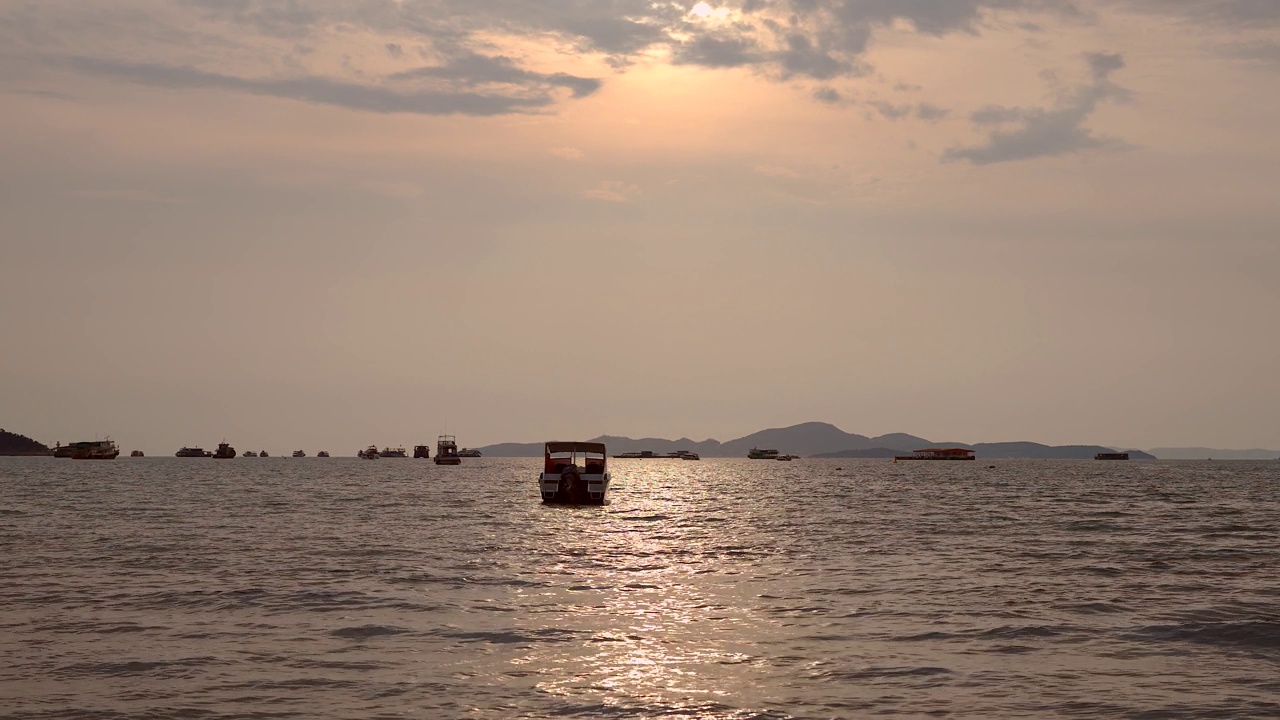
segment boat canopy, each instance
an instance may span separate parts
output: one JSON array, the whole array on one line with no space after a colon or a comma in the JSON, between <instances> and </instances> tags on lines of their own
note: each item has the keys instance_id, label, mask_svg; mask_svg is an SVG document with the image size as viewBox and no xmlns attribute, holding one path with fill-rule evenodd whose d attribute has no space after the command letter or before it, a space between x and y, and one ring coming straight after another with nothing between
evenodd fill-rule
<instances>
[{"instance_id":1,"label":"boat canopy","mask_svg":"<svg viewBox=\"0 0 1280 720\"><path fill-rule=\"evenodd\" d=\"M602 455L606 453L606 445L602 443L588 442L576 442L552 441L545 444L546 454L557 453L596 453Z\"/></svg>"}]
</instances>

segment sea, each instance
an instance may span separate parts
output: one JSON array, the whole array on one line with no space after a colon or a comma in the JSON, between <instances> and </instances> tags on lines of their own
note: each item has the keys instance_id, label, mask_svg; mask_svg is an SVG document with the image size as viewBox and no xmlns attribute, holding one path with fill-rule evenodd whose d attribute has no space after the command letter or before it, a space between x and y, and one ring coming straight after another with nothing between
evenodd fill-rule
<instances>
[{"instance_id":1,"label":"sea","mask_svg":"<svg viewBox=\"0 0 1280 720\"><path fill-rule=\"evenodd\" d=\"M452 468L414 459L232 459L122 458L110 462L0 457L0 719L535 718L821 719L840 718L1280 718L1280 462L1001 461L893 463L881 460L614 460L610 504L602 507L546 506L536 492L540 459L478 458Z\"/></svg>"}]
</instances>

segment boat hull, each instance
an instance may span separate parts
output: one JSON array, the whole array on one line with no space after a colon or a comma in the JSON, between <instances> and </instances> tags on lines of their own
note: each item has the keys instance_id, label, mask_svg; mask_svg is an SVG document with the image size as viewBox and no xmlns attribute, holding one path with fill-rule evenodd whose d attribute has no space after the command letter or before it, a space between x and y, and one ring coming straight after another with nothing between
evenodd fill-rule
<instances>
[{"instance_id":1,"label":"boat hull","mask_svg":"<svg viewBox=\"0 0 1280 720\"><path fill-rule=\"evenodd\" d=\"M433 459L436 465L461 465L461 457L457 456L440 456L438 455Z\"/></svg>"},{"instance_id":2,"label":"boat hull","mask_svg":"<svg viewBox=\"0 0 1280 720\"><path fill-rule=\"evenodd\" d=\"M539 483L541 496L544 503L551 504L582 505L606 505L611 477L609 472L601 474L580 474L577 480L570 482L559 473L544 473L540 477Z\"/></svg>"}]
</instances>

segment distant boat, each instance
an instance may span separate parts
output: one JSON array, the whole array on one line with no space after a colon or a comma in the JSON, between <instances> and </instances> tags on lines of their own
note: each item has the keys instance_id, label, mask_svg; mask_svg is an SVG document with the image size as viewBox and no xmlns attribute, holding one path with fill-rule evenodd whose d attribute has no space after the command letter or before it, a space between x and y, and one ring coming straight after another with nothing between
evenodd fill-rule
<instances>
[{"instance_id":1,"label":"distant boat","mask_svg":"<svg viewBox=\"0 0 1280 720\"><path fill-rule=\"evenodd\" d=\"M1130 458L1129 453L1125 452L1113 452L1109 453L1103 452L1105 453L1096 453L1094 460L1129 460Z\"/></svg>"},{"instance_id":2,"label":"distant boat","mask_svg":"<svg viewBox=\"0 0 1280 720\"><path fill-rule=\"evenodd\" d=\"M247 457L254 458L258 457L257 453L253 451L244 451L242 454L243 457Z\"/></svg>"},{"instance_id":3,"label":"distant boat","mask_svg":"<svg viewBox=\"0 0 1280 720\"><path fill-rule=\"evenodd\" d=\"M380 453L380 457L406 458L407 456L406 450L402 447L393 448L385 447Z\"/></svg>"},{"instance_id":4,"label":"distant boat","mask_svg":"<svg viewBox=\"0 0 1280 720\"><path fill-rule=\"evenodd\" d=\"M232 459L236 457L235 449L226 442L220 442L217 449L213 454L212 457L219 459Z\"/></svg>"},{"instance_id":5,"label":"distant boat","mask_svg":"<svg viewBox=\"0 0 1280 720\"><path fill-rule=\"evenodd\" d=\"M749 450L747 458L752 459L767 459L765 460L777 459L779 455L779 451L775 449L760 449L754 447Z\"/></svg>"},{"instance_id":6,"label":"distant boat","mask_svg":"<svg viewBox=\"0 0 1280 720\"><path fill-rule=\"evenodd\" d=\"M321 458L326 458L330 457L330 454L326 451L322 450L318 452L316 457Z\"/></svg>"},{"instance_id":7,"label":"distant boat","mask_svg":"<svg viewBox=\"0 0 1280 720\"><path fill-rule=\"evenodd\" d=\"M681 459L686 460L696 461L700 460L700 456L697 452L687 451L680 455Z\"/></svg>"},{"instance_id":8,"label":"distant boat","mask_svg":"<svg viewBox=\"0 0 1280 720\"><path fill-rule=\"evenodd\" d=\"M302 450L296 450L292 453L292 457L297 458L306 458L306 453Z\"/></svg>"},{"instance_id":9,"label":"distant boat","mask_svg":"<svg viewBox=\"0 0 1280 720\"><path fill-rule=\"evenodd\" d=\"M441 435L438 439L436 456L433 461L438 465L461 465L461 460L458 451L455 437L451 435Z\"/></svg>"},{"instance_id":10,"label":"distant boat","mask_svg":"<svg viewBox=\"0 0 1280 720\"><path fill-rule=\"evenodd\" d=\"M212 457L213 453L209 451L206 451L199 447L184 447L175 453L175 457L186 458L203 458Z\"/></svg>"},{"instance_id":11,"label":"distant boat","mask_svg":"<svg viewBox=\"0 0 1280 720\"><path fill-rule=\"evenodd\" d=\"M356 456L365 459L379 459L379 454L377 448L373 444L366 449L358 452Z\"/></svg>"},{"instance_id":12,"label":"distant boat","mask_svg":"<svg viewBox=\"0 0 1280 720\"><path fill-rule=\"evenodd\" d=\"M480 450L476 449L463 448L457 452L458 457L471 458L479 458L483 456Z\"/></svg>"},{"instance_id":13,"label":"distant boat","mask_svg":"<svg viewBox=\"0 0 1280 720\"><path fill-rule=\"evenodd\" d=\"M263 450L258 453L258 457L263 458L270 457L270 456L267 451Z\"/></svg>"},{"instance_id":14,"label":"distant boat","mask_svg":"<svg viewBox=\"0 0 1280 720\"><path fill-rule=\"evenodd\" d=\"M415 445L413 452L413 457L417 459L426 458L430 458L430 453L429 446L425 445Z\"/></svg>"},{"instance_id":15,"label":"distant boat","mask_svg":"<svg viewBox=\"0 0 1280 720\"><path fill-rule=\"evenodd\" d=\"M791 461L797 457L789 454L782 454L776 457L776 461Z\"/></svg>"},{"instance_id":16,"label":"distant boat","mask_svg":"<svg viewBox=\"0 0 1280 720\"><path fill-rule=\"evenodd\" d=\"M144 457L144 452L139 450L135 450L130 452L130 457Z\"/></svg>"},{"instance_id":17,"label":"distant boat","mask_svg":"<svg viewBox=\"0 0 1280 720\"><path fill-rule=\"evenodd\" d=\"M112 460L119 456L119 449L113 441L107 439L83 443L76 443L76 448L71 456L72 459Z\"/></svg>"}]
</instances>

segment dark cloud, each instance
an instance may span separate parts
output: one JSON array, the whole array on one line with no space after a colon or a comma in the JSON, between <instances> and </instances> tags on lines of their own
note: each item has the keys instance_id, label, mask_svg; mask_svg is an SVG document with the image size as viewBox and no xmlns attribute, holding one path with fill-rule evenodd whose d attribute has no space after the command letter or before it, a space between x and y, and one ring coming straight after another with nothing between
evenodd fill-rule
<instances>
[{"instance_id":1,"label":"dark cloud","mask_svg":"<svg viewBox=\"0 0 1280 720\"><path fill-rule=\"evenodd\" d=\"M988 106L972 113L969 119L977 126L988 130L986 141L978 145L948 149L942 156L944 161L967 161L976 165L981 165L1040 157L1060 156L1088 150L1120 150L1129 146L1121 140L1094 135L1084 124L1100 103L1107 101L1123 101L1129 97L1128 91L1110 82L1110 75L1125 66L1121 55L1090 54L1085 57L1091 71L1090 82L1064 94L1053 108L1015 108L999 106Z\"/></svg>"},{"instance_id":2,"label":"dark cloud","mask_svg":"<svg viewBox=\"0 0 1280 720\"><path fill-rule=\"evenodd\" d=\"M1108 4L1151 14L1182 17L1197 22L1205 22L1245 28L1280 25L1280 3L1275 0L1104 0Z\"/></svg>"},{"instance_id":3,"label":"dark cloud","mask_svg":"<svg viewBox=\"0 0 1280 720\"><path fill-rule=\"evenodd\" d=\"M570 89L574 97L585 97L599 89L601 82L597 79L573 76L565 73L543 74L521 69L507 56L486 56L468 52L442 65L424 67L392 74L389 79L396 81L424 79L439 79L470 87L490 85L505 85L521 87L555 86Z\"/></svg>"},{"instance_id":4,"label":"dark cloud","mask_svg":"<svg viewBox=\"0 0 1280 720\"><path fill-rule=\"evenodd\" d=\"M912 117L929 122L935 122L945 118L949 115L949 110L926 102L916 103L896 104L880 100L873 100L866 103L883 118L894 121Z\"/></svg>"},{"instance_id":5,"label":"dark cloud","mask_svg":"<svg viewBox=\"0 0 1280 720\"><path fill-rule=\"evenodd\" d=\"M825 104L835 105L843 102L844 98L840 92L830 87L819 87L813 91L813 95L814 99Z\"/></svg>"},{"instance_id":6,"label":"dark cloud","mask_svg":"<svg viewBox=\"0 0 1280 720\"><path fill-rule=\"evenodd\" d=\"M1268 65L1274 65L1280 68L1280 42L1272 41L1256 41L1235 43L1225 46L1221 50L1222 54L1230 58Z\"/></svg>"},{"instance_id":7,"label":"dark cloud","mask_svg":"<svg viewBox=\"0 0 1280 720\"><path fill-rule=\"evenodd\" d=\"M378 113L410 113L432 115L456 114L486 116L532 111L549 105L554 101L544 87L529 89L524 94L446 90L427 90L412 92L400 92L384 87L343 82L321 77L304 77L284 79L253 79L208 72L192 68L117 62L86 58L68 58L59 63L85 74L122 79L150 86L184 90L197 89L212 89L236 91ZM547 76L546 83L574 88L575 95L580 92L573 84L588 79Z\"/></svg>"},{"instance_id":8,"label":"dark cloud","mask_svg":"<svg viewBox=\"0 0 1280 720\"><path fill-rule=\"evenodd\" d=\"M703 35L675 48L673 54L673 61L677 64L693 64L711 68L722 68L739 67L759 63L762 58L759 48L755 41L748 38L731 36Z\"/></svg>"}]
</instances>

